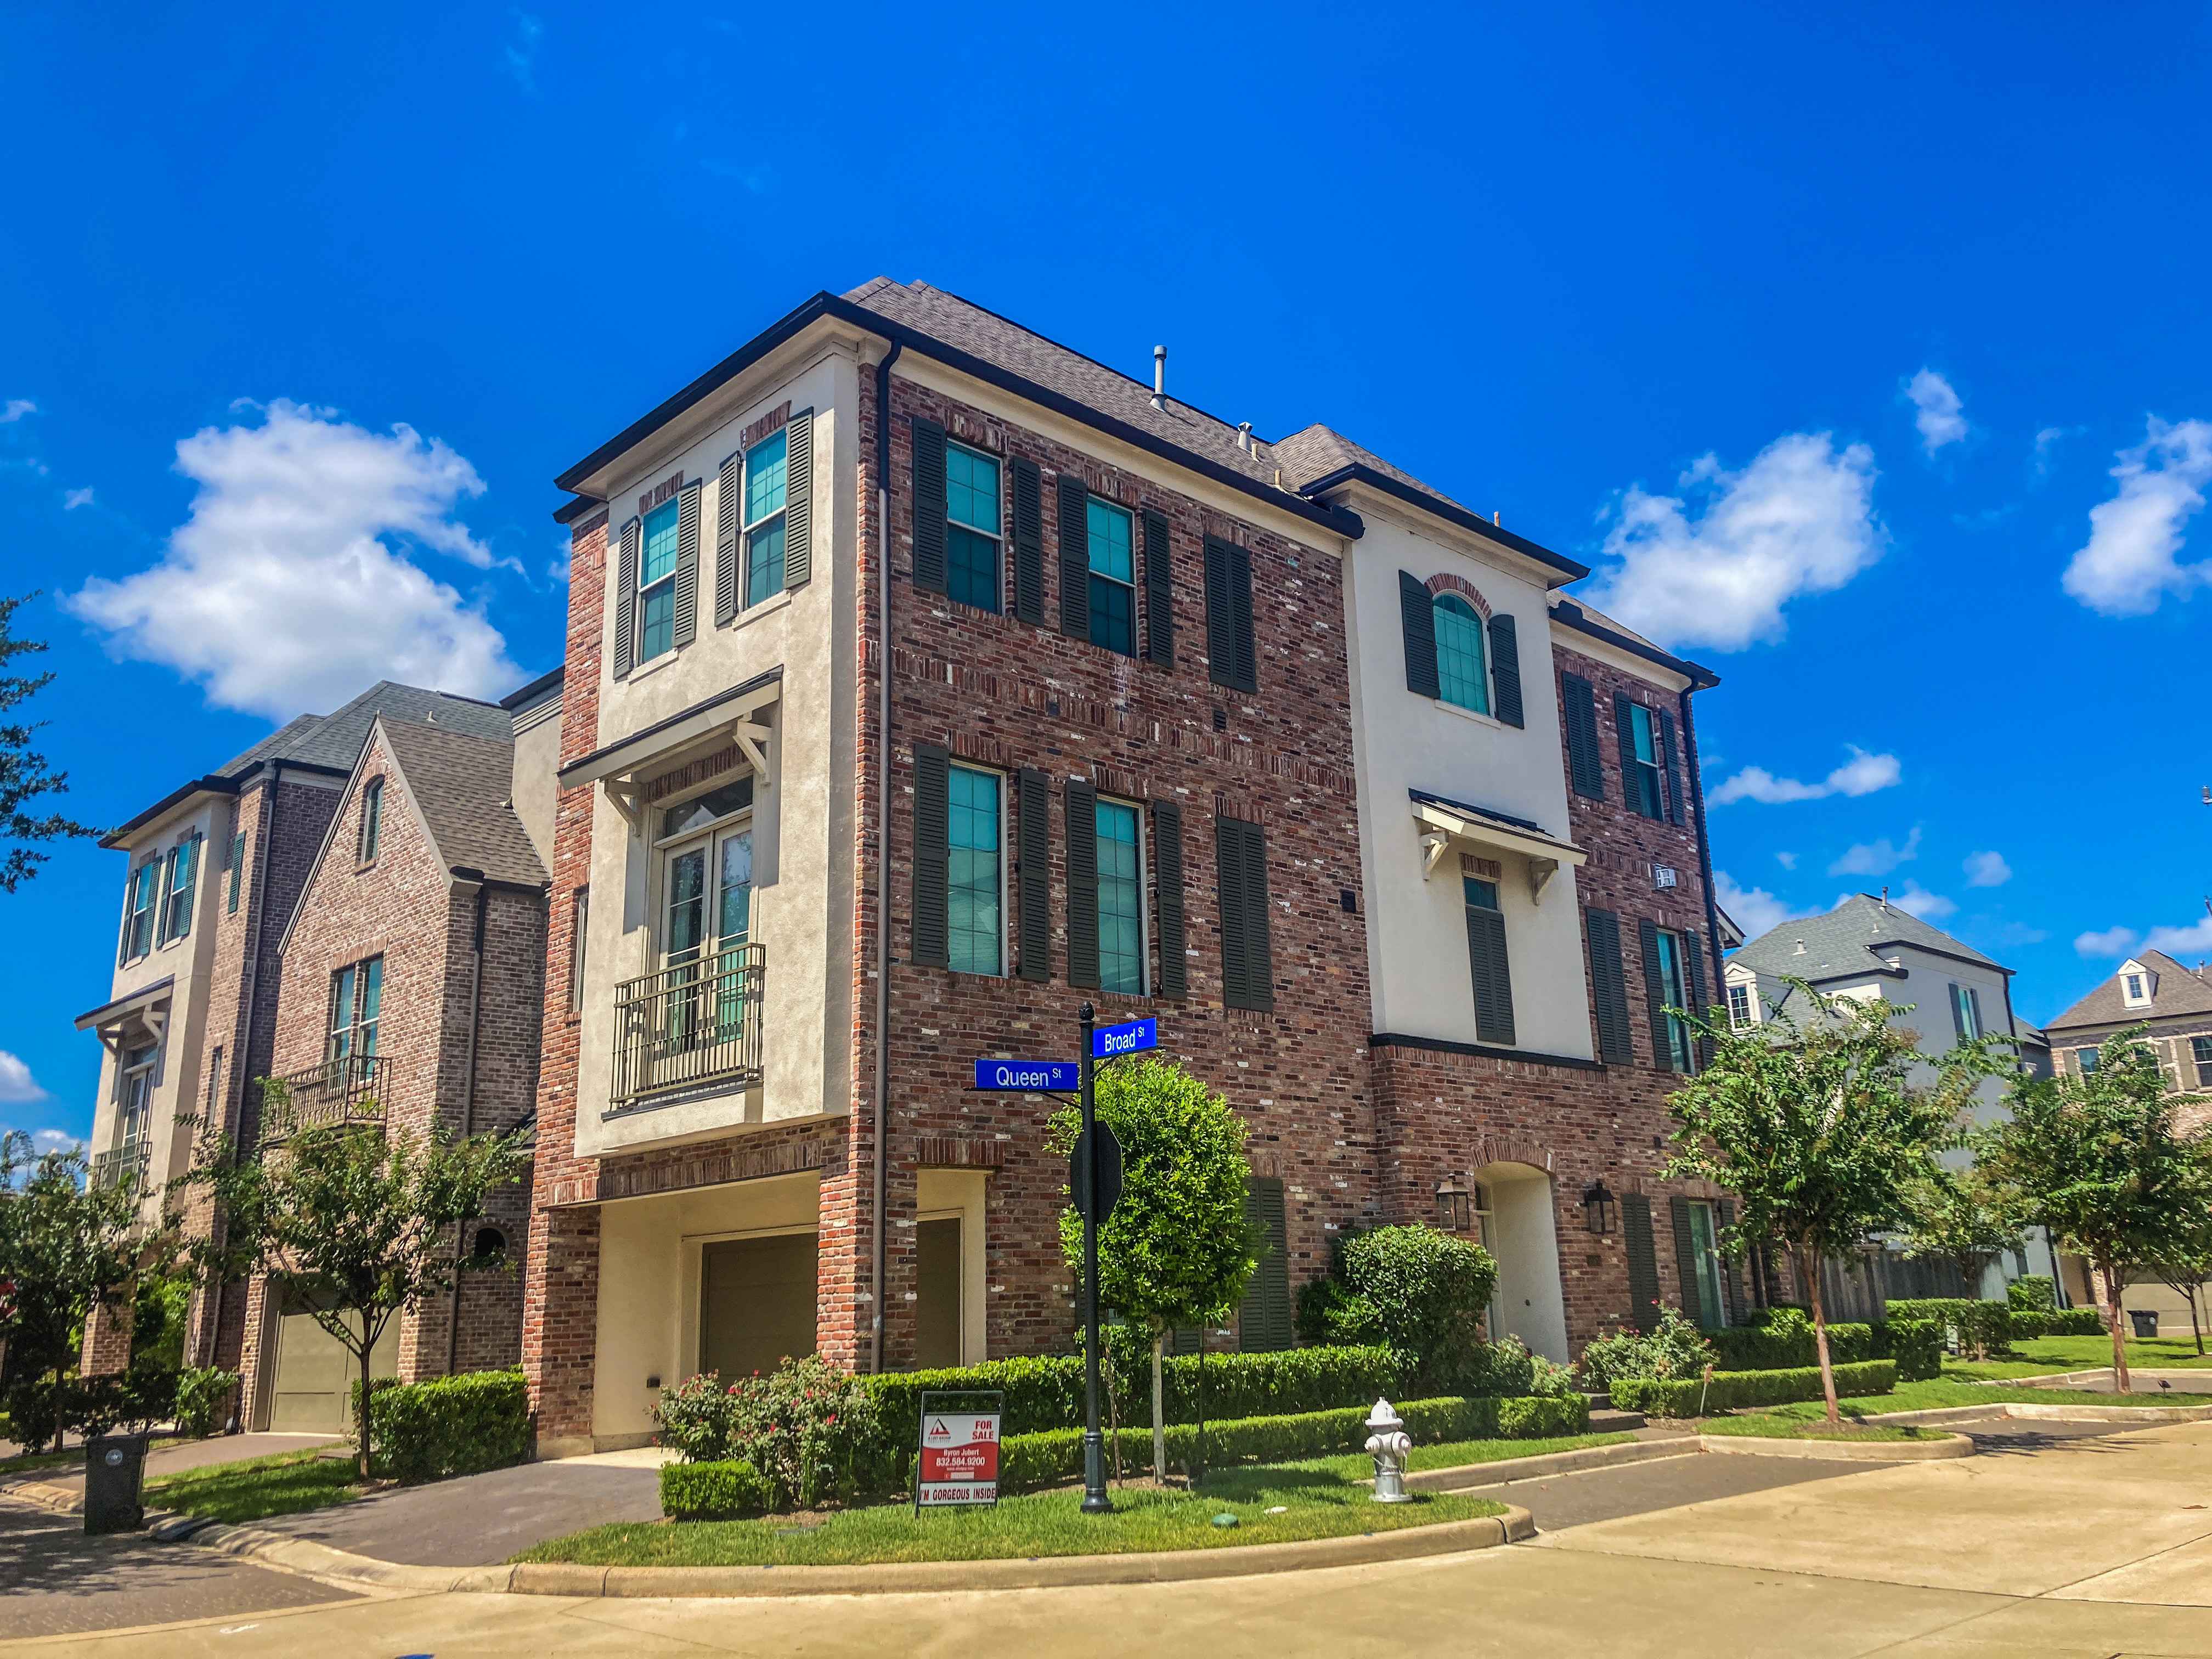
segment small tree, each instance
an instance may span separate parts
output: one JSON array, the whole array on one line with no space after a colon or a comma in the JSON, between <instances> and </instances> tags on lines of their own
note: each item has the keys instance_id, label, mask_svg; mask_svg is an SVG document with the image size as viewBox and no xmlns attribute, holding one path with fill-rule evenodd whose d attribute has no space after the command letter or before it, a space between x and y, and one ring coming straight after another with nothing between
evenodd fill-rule
<instances>
[{"instance_id":1,"label":"small tree","mask_svg":"<svg viewBox=\"0 0 2212 1659\"><path fill-rule=\"evenodd\" d=\"M1149 1056L1127 1058L1096 1071L1095 1115L1115 1133L1122 1150L1124 1176L1119 1203L1099 1232L1097 1297L1126 1318L1147 1328L1151 1338L1155 1478L1166 1479L1163 1360L1165 1339L1176 1327L1214 1324L1231 1315L1256 1265L1255 1239L1243 1207L1249 1169L1243 1152L1246 1127L1223 1099L1177 1066ZM1079 1109L1069 1104L1051 1120L1050 1146L1063 1155L1072 1152L1080 1126ZM1061 1215L1062 1249L1080 1279L1083 1259L1081 1217L1072 1202Z\"/></svg>"},{"instance_id":2,"label":"small tree","mask_svg":"<svg viewBox=\"0 0 2212 1659\"><path fill-rule=\"evenodd\" d=\"M453 1231L481 1212L490 1191L519 1180L531 1157L525 1137L507 1133L453 1139L440 1128L426 1138L411 1138L373 1124L356 1122L298 1131L286 1142L241 1158L228 1135L216 1136L183 1184L204 1188L219 1207L226 1225L190 1246L195 1263L226 1279L260 1273L307 1295L316 1322L355 1359L361 1385L356 1408L359 1472L370 1474L370 1365L374 1348L395 1316L453 1287L458 1271L504 1265L457 1255ZM272 1117L285 1109L280 1086L265 1085Z\"/></svg>"},{"instance_id":3,"label":"small tree","mask_svg":"<svg viewBox=\"0 0 2212 1659\"><path fill-rule=\"evenodd\" d=\"M2134 1276L2186 1259L2204 1226L2206 1205L2212 1200L2212 1143L2178 1133L2177 1109L2198 1097L2169 1093L2164 1073L2139 1024L2105 1042L2088 1075L2019 1079L2008 1096L2009 1120L1988 1132L1981 1142L1983 1159L2017 1194L2024 1212L2090 1263L2106 1285L2118 1389L2130 1392L2120 1295Z\"/></svg>"},{"instance_id":4,"label":"small tree","mask_svg":"<svg viewBox=\"0 0 2212 1659\"><path fill-rule=\"evenodd\" d=\"M1984 1272L2005 1252L2021 1247L2021 1225L2014 1194L1978 1165L1960 1171L1933 1163L1925 1174L1914 1179L1906 1188L1907 1218L1904 1230L1903 1253L1909 1259L1934 1258L1957 1267L1969 1297L1978 1297ZM1975 1326L1977 1342L1982 1327Z\"/></svg>"},{"instance_id":5,"label":"small tree","mask_svg":"<svg viewBox=\"0 0 2212 1659\"><path fill-rule=\"evenodd\" d=\"M1823 1261L1848 1259L1870 1235L1904 1222L1913 1183L1929 1180L1936 1152L1954 1141L1978 1079L1994 1069L1989 1038L1964 1042L1939 1061L1934 1084L1917 1086L1911 1076L1924 1061L1913 1031L1893 1025L1891 1017L1911 1008L1824 995L1806 981L1792 979L1808 1015L1802 1022L1782 1005L1765 1021L1741 1030L1674 1009L1711 1047L1711 1063L1670 1097L1669 1109L1680 1124L1665 1177L1709 1180L1736 1193L1741 1209L1722 1248L1739 1255L1754 1240L1771 1240L1788 1249L1810 1301L1828 1422L1839 1423L1819 1268Z\"/></svg>"},{"instance_id":6,"label":"small tree","mask_svg":"<svg viewBox=\"0 0 2212 1659\"><path fill-rule=\"evenodd\" d=\"M19 844L95 836L100 832L57 813L36 817L22 810L26 803L40 796L67 793L67 774L52 771L44 755L30 749L33 733L46 722L24 723L6 717L53 681L53 672L25 677L0 672L0 835ZM0 672L17 656L46 651L46 641L15 638L11 631L14 612L37 595L36 592L19 597L0 597ZM47 854L16 844L0 862L0 890L12 893L46 860Z\"/></svg>"},{"instance_id":7,"label":"small tree","mask_svg":"<svg viewBox=\"0 0 2212 1659\"><path fill-rule=\"evenodd\" d=\"M2212 1279L2212 1205L2207 1205L2192 1225L2181 1231L2147 1266L2155 1278L2185 1299L2190 1311L2193 1339L2200 1358L2206 1353L2203 1329L2204 1311L2199 1304L2204 1282Z\"/></svg>"},{"instance_id":8,"label":"small tree","mask_svg":"<svg viewBox=\"0 0 2212 1659\"><path fill-rule=\"evenodd\" d=\"M1496 1289L1497 1265L1485 1248L1462 1237L1418 1223L1380 1227L1340 1237L1331 1278L1309 1281L1299 1295L1299 1334L1310 1342L1382 1343L1395 1353L1403 1386L1464 1389L1482 1370L1482 1318Z\"/></svg>"}]
</instances>

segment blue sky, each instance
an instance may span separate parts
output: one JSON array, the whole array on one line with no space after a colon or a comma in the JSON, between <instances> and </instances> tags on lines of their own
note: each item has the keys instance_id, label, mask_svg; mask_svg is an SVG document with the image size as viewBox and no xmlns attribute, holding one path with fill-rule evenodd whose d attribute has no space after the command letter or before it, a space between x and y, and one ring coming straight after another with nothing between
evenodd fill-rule
<instances>
[{"instance_id":1,"label":"blue sky","mask_svg":"<svg viewBox=\"0 0 2212 1659\"><path fill-rule=\"evenodd\" d=\"M2207 13L2182 6L1724 7L1170 8L564 7L21 7L0 15L13 252L0 266L0 515L9 591L46 590L20 623L52 642L43 738L82 818L114 823L303 708L325 709L380 672L495 696L556 660L564 605L550 476L810 294L885 273L949 288L1140 376L1164 341L1177 394L1269 436L1322 419L1508 526L1600 568L1592 596L1725 677L1700 702L1716 856L1744 921L1765 923L1881 884L2017 969L2021 1011L2051 1017L2148 934L2191 961L2212 952L2195 688L2204 676L2212 441L2203 166ZM0 1122L81 1134L90 1124L96 1048L69 1020L107 994L119 860L81 844L0 906Z\"/></svg>"}]
</instances>

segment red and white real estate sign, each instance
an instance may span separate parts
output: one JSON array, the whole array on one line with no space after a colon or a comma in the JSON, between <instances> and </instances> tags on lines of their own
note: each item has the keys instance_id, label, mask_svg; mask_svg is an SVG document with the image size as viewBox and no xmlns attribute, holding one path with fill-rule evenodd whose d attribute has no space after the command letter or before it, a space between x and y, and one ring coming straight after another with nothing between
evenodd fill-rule
<instances>
[{"instance_id":1,"label":"red and white real estate sign","mask_svg":"<svg viewBox=\"0 0 2212 1659\"><path fill-rule=\"evenodd\" d=\"M995 1504L998 1494L1000 1414L929 1413L922 1422L918 1505Z\"/></svg>"}]
</instances>

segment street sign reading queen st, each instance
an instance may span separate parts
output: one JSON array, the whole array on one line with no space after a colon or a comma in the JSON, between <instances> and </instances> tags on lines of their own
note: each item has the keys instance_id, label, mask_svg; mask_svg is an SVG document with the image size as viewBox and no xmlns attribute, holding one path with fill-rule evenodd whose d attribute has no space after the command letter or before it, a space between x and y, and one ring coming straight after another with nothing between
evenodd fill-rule
<instances>
[{"instance_id":1,"label":"street sign reading queen st","mask_svg":"<svg viewBox=\"0 0 2212 1659\"><path fill-rule=\"evenodd\" d=\"M1079 1062L976 1059L973 1087L977 1091L1071 1093L1081 1087Z\"/></svg>"},{"instance_id":2,"label":"street sign reading queen st","mask_svg":"<svg viewBox=\"0 0 2212 1659\"><path fill-rule=\"evenodd\" d=\"M989 1395L993 1410L950 1412L932 1410L927 1394L923 1396L916 1486L916 1507L984 1504L995 1505L998 1495L1001 1397ZM935 1398L961 1399L972 1407L979 1398L975 1395L937 1395Z\"/></svg>"}]
</instances>

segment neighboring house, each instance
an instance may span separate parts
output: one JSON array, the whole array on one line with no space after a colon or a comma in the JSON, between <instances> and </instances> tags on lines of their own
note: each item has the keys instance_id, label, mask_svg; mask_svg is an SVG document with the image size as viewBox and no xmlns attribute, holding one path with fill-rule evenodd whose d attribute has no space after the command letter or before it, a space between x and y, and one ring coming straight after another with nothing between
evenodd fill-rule
<instances>
[{"instance_id":1,"label":"neighboring house","mask_svg":"<svg viewBox=\"0 0 2212 1659\"><path fill-rule=\"evenodd\" d=\"M94 1180L136 1179L152 1218L162 1186L190 1168L194 1137L177 1121L181 1114L254 1146L260 1126L259 1079L272 1070L283 980L280 943L375 722L435 723L443 730L508 744L527 717L511 708L386 682L327 715L302 715L211 774L190 781L103 838L128 857L112 999L76 1022L99 1036L105 1051L92 1139ZM239 1367L248 1340L250 1287L241 1283L195 1294L185 1340L187 1363ZM89 1372L117 1369L128 1356L129 1331L104 1313L90 1322L83 1363ZM556 724L537 743L547 750L540 792L549 799ZM205 1228L210 1218L204 1199L187 1210L186 1226ZM557 675L537 688L557 712Z\"/></svg>"},{"instance_id":2,"label":"neighboring house","mask_svg":"<svg viewBox=\"0 0 2212 1659\"><path fill-rule=\"evenodd\" d=\"M1883 896L1855 895L1826 914L1785 921L1735 951L1723 974L1729 1018L1737 1028L1773 1021L1778 1010L1803 1018L1803 1000L1788 981L1802 980L1824 994L1897 1006L1892 1018L1913 1030L1918 1050L1934 1061L1964 1039L2010 1032L2018 1043L2021 1063L2033 1074L2048 1054L2039 1034L2015 1017L2010 1000L2011 969L1887 901ZM1969 1293L1954 1270L1924 1261L1906 1261L1892 1249L1873 1259L1876 1275L1871 1287L1841 1286L1850 1297ZM1988 1268L1972 1294L2002 1297L2004 1285L2025 1274L2053 1273L2048 1243L2039 1232L2029 1235L2025 1251L2009 1253ZM1985 1077L1977 1087L1972 1117L1979 1127L2003 1120L2006 1076Z\"/></svg>"},{"instance_id":3,"label":"neighboring house","mask_svg":"<svg viewBox=\"0 0 2212 1659\"><path fill-rule=\"evenodd\" d=\"M523 1347L543 1455L642 1442L659 1387L694 1370L746 1371L811 1350L845 1367L894 1369L1066 1350L1076 1312L1058 1235L1066 1163L1046 1146L1047 1097L974 1089L976 1060L1072 1058L1080 1003L1107 1022L1156 1015L1164 1050L1224 1094L1251 1127L1249 1212L1269 1245L1233 1331L1244 1349L1287 1346L1294 1284L1324 1271L1342 1229L1409 1218L1485 1225L1508 1267L1494 1321L1558 1354L1663 1298L1724 1317L1729 1295L1710 1247L1715 1194L1657 1188L1667 1083L1698 1060L1649 1006L1701 995L1717 970L1686 693L1712 678L1551 593L1583 568L1498 528L1319 427L1273 446L939 290L879 279L843 297L819 295L561 476L574 562ZM1571 805L1565 751L1601 723L1614 732L1598 787ZM1589 866L1613 944L1585 961L1580 866Z\"/></svg>"},{"instance_id":4,"label":"neighboring house","mask_svg":"<svg viewBox=\"0 0 2212 1659\"><path fill-rule=\"evenodd\" d=\"M2212 1121L2212 980L2201 963L2194 970L2165 953L2147 950L2126 961L2096 988L2045 1026L2051 1062L2056 1070L2077 1077L2094 1068L2101 1044L2123 1031L2141 1026L2175 1091L2209 1097L2183 1109L2179 1118L2185 1129L2199 1130ZM2122 1293L2123 1308L2158 1310L2164 1327L2188 1328L2188 1299L2165 1284L2131 1285ZM2076 1302L2105 1307L2102 1285L2077 1257L2064 1257L2065 1286ZM2198 1317L2204 1317L2212 1285L2198 1291Z\"/></svg>"}]
</instances>

